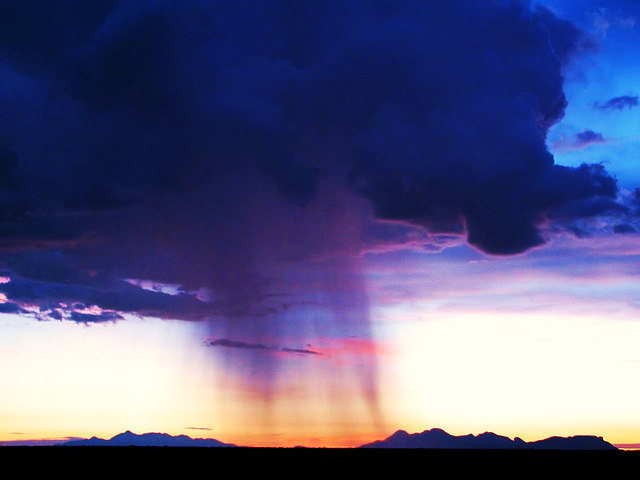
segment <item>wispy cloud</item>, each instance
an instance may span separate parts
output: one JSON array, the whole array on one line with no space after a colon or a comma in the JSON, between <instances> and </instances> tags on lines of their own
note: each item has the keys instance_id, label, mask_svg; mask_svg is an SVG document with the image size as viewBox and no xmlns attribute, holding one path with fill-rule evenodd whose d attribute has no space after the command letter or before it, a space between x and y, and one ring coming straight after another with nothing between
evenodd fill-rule
<instances>
[{"instance_id":1,"label":"wispy cloud","mask_svg":"<svg viewBox=\"0 0 640 480\"><path fill-rule=\"evenodd\" d=\"M593 145L608 143L610 140L606 139L602 134L586 128L584 131L576 133L570 136L565 135L563 134L560 139L552 143L551 146L552 150L556 152L564 152L584 149Z\"/></svg>"},{"instance_id":2,"label":"wispy cloud","mask_svg":"<svg viewBox=\"0 0 640 480\"><path fill-rule=\"evenodd\" d=\"M603 38L607 36L608 31L612 28L634 28L637 21L635 15L623 15L618 12L615 12L610 9L602 7L595 10L591 15L594 33L596 33Z\"/></svg>"},{"instance_id":3,"label":"wispy cloud","mask_svg":"<svg viewBox=\"0 0 640 480\"><path fill-rule=\"evenodd\" d=\"M624 108L630 109L635 107L640 106L640 101L638 96L622 95L623 96L614 97L610 99L603 103L596 103L595 108L605 111L613 111L615 110L620 111L626 109Z\"/></svg>"},{"instance_id":4,"label":"wispy cloud","mask_svg":"<svg viewBox=\"0 0 640 480\"><path fill-rule=\"evenodd\" d=\"M258 343L252 343L241 341L226 339L215 339L205 342L205 346L218 347L223 347L237 349L262 350L267 352L299 354L310 355L321 355L323 353L309 349L299 348L280 347Z\"/></svg>"}]
</instances>

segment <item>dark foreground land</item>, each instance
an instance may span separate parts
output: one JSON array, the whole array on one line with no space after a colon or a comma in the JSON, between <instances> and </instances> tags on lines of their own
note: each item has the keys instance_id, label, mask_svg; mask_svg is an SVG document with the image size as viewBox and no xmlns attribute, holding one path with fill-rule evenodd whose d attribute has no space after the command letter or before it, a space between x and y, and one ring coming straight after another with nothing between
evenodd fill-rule
<instances>
[{"instance_id":1,"label":"dark foreground land","mask_svg":"<svg viewBox=\"0 0 640 480\"><path fill-rule=\"evenodd\" d=\"M66 473L71 477L99 474L106 475L127 475L128 479L140 475L150 479L154 474L173 475L205 474L212 477L246 474L265 476L303 476L323 474L386 477L432 477L445 475L486 476L501 478L528 478L531 474L550 478L562 478L584 473L610 476L631 470L635 476L640 468L640 451L536 451L482 450L394 449L260 448L133 447L0 447L0 459L6 470L10 464L24 473Z\"/></svg>"}]
</instances>

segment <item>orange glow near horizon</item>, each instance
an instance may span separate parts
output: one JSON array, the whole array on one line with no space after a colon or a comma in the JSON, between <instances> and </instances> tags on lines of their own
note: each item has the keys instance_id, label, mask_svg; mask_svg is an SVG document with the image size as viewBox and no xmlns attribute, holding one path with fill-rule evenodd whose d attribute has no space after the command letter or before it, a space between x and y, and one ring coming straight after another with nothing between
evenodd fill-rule
<instances>
[{"instance_id":1,"label":"orange glow near horizon","mask_svg":"<svg viewBox=\"0 0 640 480\"><path fill-rule=\"evenodd\" d=\"M121 322L86 326L67 322L39 322L3 314L3 335L0 339L0 385L3 402L0 408L0 441L91 436L109 438L128 429L139 434L156 431L258 447L351 447L385 438L400 428L412 433L438 427L453 435L479 434L487 431L531 441L555 435L597 435L614 444L638 443L640 388L635 380L640 377L640 357L636 346L640 336L640 323L623 316L604 320L597 312L584 316L533 311L516 315L503 312L424 311L419 318L413 309L398 304L394 310L385 307L375 342L346 339L317 345L324 355L279 355L278 374L268 388L234 374L218 361L219 350L202 345L203 331L197 323L134 319ZM372 368L375 391L361 379L362 368ZM349 364L350 353L365 364Z\"/></svg>"}]
</instances>

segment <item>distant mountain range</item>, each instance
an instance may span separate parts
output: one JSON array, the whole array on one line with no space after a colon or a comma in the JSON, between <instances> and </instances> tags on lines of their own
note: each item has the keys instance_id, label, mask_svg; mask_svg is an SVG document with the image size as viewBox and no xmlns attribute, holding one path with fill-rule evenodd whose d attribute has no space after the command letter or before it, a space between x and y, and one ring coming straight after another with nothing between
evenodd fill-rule
<instances>
[{"instance_id":1,"label":"distant mountain range","mask_svg":"<svg viewBox=\"0 0 640 480\"><path fill-rule=\"evenodd\" d=\"M552 437L542 440L527 442L517 437L513 440L507 437L488 432L477 435L470 434L461 436L453 436L438 427L418 433L410 434L403 430L398 430L388 438L363 445L357 448L416 449L464 449L487 450L587 450L617 450L617 448L600 437L592 436ZM130 431L126 431L107 440L94 437L88 439L67 441L58 445L63 446L89 446L106 447L110 446L127 447L132 446L163 447L237 447L237 445L227 444L214 439L194 439L185 435L173 436L163 433L147 433L138 435Z\"/></svg>"},{"instance_id":2,"label":"distant mountain range","mask_svg":"<svg viewBox=\"0 0 640 480\"><path fill-rule=\"evenodd\" d=\"M235 445L224 443L214 439L194 439L185 435L174 436L164 433L147 433L138 435L130 431L126 431L115 436L108 440L95 437L88 439L69 441L58 445L65 446L111 446L126 447L130 446L161 447L235 447Z\"/></svg>"},{"instance_id":3,"label":"distant mountain range","mask_svg":"<svg viewBox=\"0 0 640 480\"><path fill-rule=\"evenodd\" d=\"M504 450L508 449L535 450L617 450L617 448L600 437L593 436L551 437L543 440L527 442L517 437L513 439L488 432L478 435L453 436L441 429L436 428L418 433L410 434L403 430L399 430L386 439L363 445L358 448L393 448L416 449L487 449Z\"/></svg>"}]
</instances>

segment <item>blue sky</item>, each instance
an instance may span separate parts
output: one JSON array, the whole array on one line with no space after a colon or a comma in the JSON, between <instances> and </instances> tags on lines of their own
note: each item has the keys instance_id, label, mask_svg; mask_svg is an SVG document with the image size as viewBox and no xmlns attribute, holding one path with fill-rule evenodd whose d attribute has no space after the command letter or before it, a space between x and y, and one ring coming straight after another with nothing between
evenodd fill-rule
<instances>
[{"instance_id":1,"label":"blue sky","mask_svg":"<svg viewBox=\"0 0 640 480\"><path fill-rule=\"evenodd\" d=\"M638 112L634 108L633 100L638 94L638 74L640 70L640 62L634 50L637 42L637 27L636 22L638 6L630 2L610 2L600 5L595 2L547 2L552 8L560 9L565 16L592 33L599 43L598 51L577 63L577 67L568 72L565 90L569 103L563 121L554 128L550 135L550 142L556 161L570 165L577 165L586 160L604 163L610 171L614 172L622 188L633 189L638 185ZM586 152L569 142L565 150L559 144L554 148L554 142L560 140L563 134L570 140L572 136L587 130L600 134L602 138L589 146ZM606 108L606 104L610 99L629 96L631 103L619 104L619 108Z\"/></svg>"}]
</instances>

